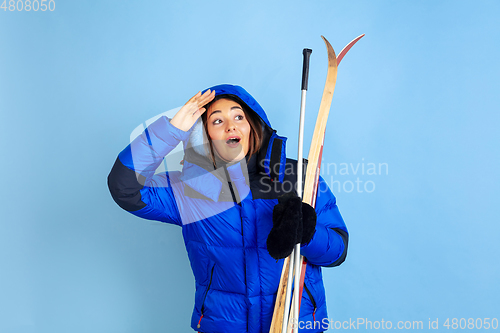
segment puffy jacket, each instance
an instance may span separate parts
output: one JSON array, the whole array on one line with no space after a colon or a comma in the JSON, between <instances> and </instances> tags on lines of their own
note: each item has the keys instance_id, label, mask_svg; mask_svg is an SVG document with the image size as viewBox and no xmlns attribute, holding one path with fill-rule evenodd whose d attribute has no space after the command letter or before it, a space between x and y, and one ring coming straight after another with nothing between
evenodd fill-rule
<instances>
[{"instance_id":1,"label":"puffy jacket","mask_svg":"<svg viewBox=\"0 0 500 333\"><path fill-rule=\"evenodd\" d=\"M260 105L241 87L229 85L219 85L211 88L218 95L229 94L235 96L262 119L263 134L262 145L258 153L233 165L219 165L216 170L205 154L206 145L195 143L193 138L200 137L201 121L186 132L175 128L164 115L153 123L120 153L108 177L108 185L112 196L119 206L139 217L175 224L181 227L186 248L196 282L195 304L190 327L201 332L269 332L283 261L277 261L269 255L266 245L267 237L273 225L272 214L278 196L295 188L297 161L285 158L285 138L277 135ZM347 229L337 207L335 198L321 177L316 200L317 226L312 240L300 248L308 263L300 312L301 327L311 328L308 322L318 322L315 328L300 331L321 332L328 328L320 325L327 316L325 293L320 266L336 266L342 263L346 256L348 237ZM184 146L184 161L182 171L154 173L165 156L181 142Z\"/></svg>"}]
</instances>

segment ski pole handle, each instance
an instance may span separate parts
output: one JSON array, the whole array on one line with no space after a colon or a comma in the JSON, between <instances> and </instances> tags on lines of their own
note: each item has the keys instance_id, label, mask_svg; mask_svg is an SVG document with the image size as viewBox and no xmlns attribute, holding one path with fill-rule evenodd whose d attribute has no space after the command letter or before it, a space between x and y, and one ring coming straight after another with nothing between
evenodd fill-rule
<instances>
[{"instance_id":1,"label":"ski pole handle","mask_svg":"<svg viewBox=\"0 0 500 333\"><path fill-rule=\"evenodd\" d=\"M308 84L309 65L309 61L312 50L310 49L305 48L304 50L303 48L303 64L302 81L302 85L301 90L307 90Z\"/></svg>"}]
</instances>

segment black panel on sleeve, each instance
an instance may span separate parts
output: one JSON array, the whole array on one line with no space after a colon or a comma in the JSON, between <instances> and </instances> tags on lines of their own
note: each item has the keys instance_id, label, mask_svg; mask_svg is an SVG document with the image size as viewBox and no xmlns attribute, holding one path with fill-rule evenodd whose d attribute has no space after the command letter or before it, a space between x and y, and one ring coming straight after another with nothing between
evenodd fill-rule
<instances>
[{"instance_id":1,"label":"black panel on sleeve","mask_svg":"<svg viewBox=\"0 0 500 333\"><path fill-rule=\"evenodd\" d=\"M143 208L147 205L141 201L141 195L140 190L142 189L145 182L145 177L128 168L117 158L113 167L108 177L108 187L115 202L122 208L127 211L136 211Z\"/></svg>"},{"instance_id":2,"label":"black panel on sleeve","mask_svg":"<svg viewBox=\"0 0 500 333\"><path fill-rule=\"evenodd\" d=\"M349 236L347 232L339 228L331 228L341 236L344 243L344 250L340 257L333 263L324 267L333 267L338 266L344 262L346 258L347 254L348 242L348 238Z\"/></svg>"}]
</instances>

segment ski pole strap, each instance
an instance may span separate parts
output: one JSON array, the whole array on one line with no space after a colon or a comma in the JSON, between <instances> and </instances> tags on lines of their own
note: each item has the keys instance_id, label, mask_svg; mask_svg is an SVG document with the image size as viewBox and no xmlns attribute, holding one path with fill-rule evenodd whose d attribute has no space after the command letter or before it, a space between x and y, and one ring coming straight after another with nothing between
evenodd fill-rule
<instances>
[{"instance_id":1,"label":"ski pole strap","mask_svg":"<svg viewBox=\"0 0 500 333\"><path fill-rule=\"evenodd\" d=\"M308 84L309 63L310 56L313 50L305 48L304 50L303 48L303 64L302 81L302 85L301 90L307 90Z\"/></svg>"}]
</instances>

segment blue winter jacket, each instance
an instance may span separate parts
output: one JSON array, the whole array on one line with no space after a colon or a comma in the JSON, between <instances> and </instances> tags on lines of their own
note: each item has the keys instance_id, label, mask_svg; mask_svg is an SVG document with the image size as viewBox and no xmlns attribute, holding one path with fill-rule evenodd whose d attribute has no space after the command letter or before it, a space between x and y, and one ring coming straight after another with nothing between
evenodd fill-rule
<instances>
[{"instance_id":1,"label":"blue winter jacket","mask_svg":"<svg viewBox=\"0 0 500 333\"><path fill-rule=\"evenodd\" d=\"M120 153L108 178L108 184L112 196L119 206L137 216L179 225L182 229L185 245L196 282L196 291L191 327L200 332L252 332L269 332L283 261L277 261L270 256L266 247L267 237L273 225L272 214L278 196L293 189L296 182L296 160L286 159L285 152L286 138L277 135L260 105L241 87L229 85L221 85L210 88L218 95L234 95L243 106L256 113L262 121L263 133L262 146L259 152L251 157L232 165L220 165L215 169L205 153L207 148L206 143L194 143L193 137L200 137L201 125L196 123L187 133L171 125L168 118L162 117L152 124ZM325 325L327 314L325 294L320 266L336 266L342 263L346 256L348 237L347 230L336 204L336 200L324 180L320 179L316 200L317 226L312 240L300 248L308 263L300 312L300 331L321 332L327 329ZM155 173L165 156L181 142L184 146L184 162L182 171Z\"/></svg>"}]
</instances>

